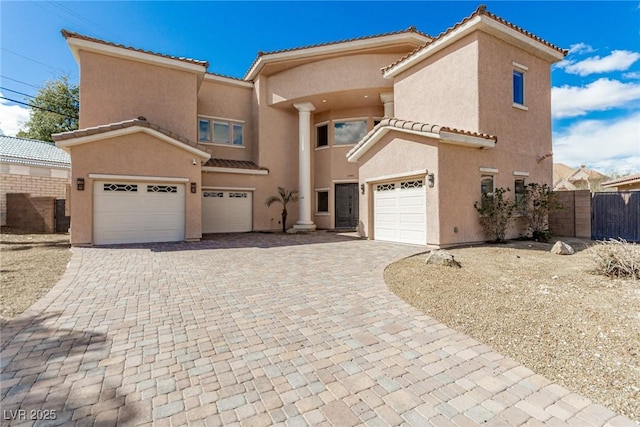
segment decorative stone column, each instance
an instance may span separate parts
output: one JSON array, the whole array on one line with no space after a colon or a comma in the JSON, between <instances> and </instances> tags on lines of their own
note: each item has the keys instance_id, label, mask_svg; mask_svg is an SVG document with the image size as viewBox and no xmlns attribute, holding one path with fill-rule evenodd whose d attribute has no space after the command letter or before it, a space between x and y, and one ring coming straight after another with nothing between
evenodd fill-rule
<instances>
[{"instance_id":1,"label":"decorative stone column","mask_svg":"<svg viewBox=\"0 0 640 427\"><path fill-rule=\"evenodd\" d=\"M384 105L384 116L387 117L394 117L394 93L392 92L387 92L385 93L381 93L380 95L380 99L381 101Z\"/></svg>"},{"instance_id":2,"label":"decorative stone column","mask_svg":"<svg viewBox=\"0 0 640 427\"><path fill-rule=\"evenodd\" d=\"M311 218L311 155L310 142L311 120L311 112L316 109L311 102L294 104L294 106L299 112L299 188L298 192L299 200L299 218L297 222L294 226L295 230L311 231L315 230L316 226Z\"/></svg>"}]
</instances>

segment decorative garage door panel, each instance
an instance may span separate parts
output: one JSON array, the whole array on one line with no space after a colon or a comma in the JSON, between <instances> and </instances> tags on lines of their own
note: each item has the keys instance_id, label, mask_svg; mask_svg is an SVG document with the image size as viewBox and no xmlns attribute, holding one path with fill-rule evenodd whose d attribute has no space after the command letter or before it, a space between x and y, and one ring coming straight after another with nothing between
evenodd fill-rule
<instances>
[{"instance_id":1,"label":"decorative garage door panel","mask_svg":"<svg viewBox=\"0 0 640 427\"><path fill-rule=\"evenodd\" d=\"M247 232L252 231L252 191L237 191L203 190L202 211L202 233L211 233Z\"/></svg>"},{"instance_id":2,"label":"decorative garage door panel","mask_svg":"<svg viewBox=\"0 0 640 427\"><path fill-rule=\"evenodd\" d=\"M184 240L185 220L185 184L169 183L124 182L98 181L94 183L93 224L93 238L94 244L110 244L178 241Z\"/></svg>"},{"instance_id":3,"label":"decorative garage door panel","mask_svg":"<svg viewBox=\"0 0 640 427\"><path fill-rule=\"evenodd\" d=\"M379 240L415 244L426 245L426 194L423 180L411 180L385 184L374 185L374 239Z\"/></svg>"}]
</instances>

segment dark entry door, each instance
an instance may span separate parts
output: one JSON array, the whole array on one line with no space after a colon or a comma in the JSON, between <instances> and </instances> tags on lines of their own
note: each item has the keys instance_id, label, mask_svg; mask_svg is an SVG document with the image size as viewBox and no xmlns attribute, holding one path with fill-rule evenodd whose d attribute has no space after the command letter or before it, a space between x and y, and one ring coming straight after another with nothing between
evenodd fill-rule
<instances>
[{"instance_id":1,"label":"dark entry door","mask_svg":"<svg viewBox=\"0 0 640 427\"><path fill-rule=\"evenodd\" d=\"M359 205L358 186L357 182L352 184L335 184L335 228L356 228L358 223L358 213Z\"/></svg>"}]
</instances>

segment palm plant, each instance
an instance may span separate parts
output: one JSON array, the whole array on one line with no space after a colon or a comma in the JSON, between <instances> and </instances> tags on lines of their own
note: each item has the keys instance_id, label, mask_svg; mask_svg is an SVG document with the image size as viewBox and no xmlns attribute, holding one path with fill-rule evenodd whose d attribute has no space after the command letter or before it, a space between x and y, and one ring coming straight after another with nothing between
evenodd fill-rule
<instances>
[{"instance_id":1,"label":"palm plant","mask_svg":"<svg viewBox=\"0 0 640 427\"><path fill-rule=\"evenodd\" d=\"M287 205L290 203L296 202L298 199L296 190L292 190L288 191L283 187L278 187L278 196L271 196L267 198L266 203L268 207L275 203L280 203L283 207L282 214L282 224L283 232L286 232L286 221L288 213L287 210Z\"/></svg>"}]
</instances>

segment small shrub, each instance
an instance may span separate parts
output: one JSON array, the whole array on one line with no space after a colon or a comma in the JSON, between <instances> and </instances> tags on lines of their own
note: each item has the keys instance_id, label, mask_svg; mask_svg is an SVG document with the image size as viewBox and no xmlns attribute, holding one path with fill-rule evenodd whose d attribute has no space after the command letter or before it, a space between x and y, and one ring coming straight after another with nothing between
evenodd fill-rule
<instances>
[{"instance_id":1,"label":"small shrub","mask_svg":"<svg viewBox=\"0 0 640 427\"><path fill-rule=\"evenodd\" d=\"M623 239L617 240L612 239L599 242L591 248L591 252L596 265L595 269L596 273L611 277L640 279L640 245L627 242Z\"/></svg>"},{"instance_id":2,"label":"small shrub","mask_svg":"<svg viewBox=\"0 0 640 427\"><path fill-rule=\"evenodd\" d=\"M508 188L496 188L493 193L483 193L481 203L475 202L474 207L480 215L480 222L483 227L486 234L492 242L501 243L506 242L506 234L509 224L513 221L516 207L516 203L510 200L504 195L511 190Z\"/></svg>"},{"instance_id":3,"label":"small shrub","mask_svg":"<svg viewBox=\"0 0 640 427\"><path fill-rule=\"evenodd\" d=\"M525 190L524 199L520 207L526 224L534 240L542 242L548 242L551 237L551 233L548 224L548 216L551 211L562 208L555 198L555 194L547 184L530 183L526 185Z\"/></svg>"}]
</instances>

